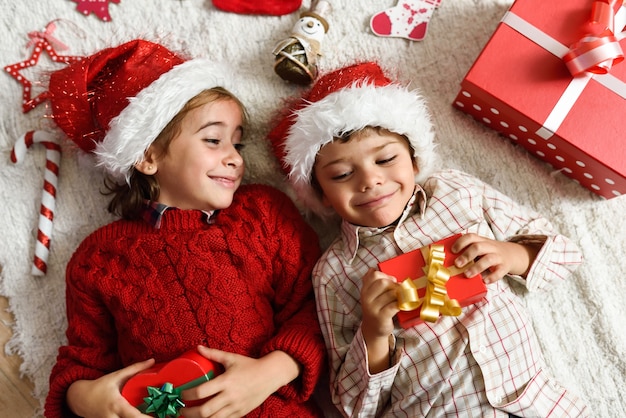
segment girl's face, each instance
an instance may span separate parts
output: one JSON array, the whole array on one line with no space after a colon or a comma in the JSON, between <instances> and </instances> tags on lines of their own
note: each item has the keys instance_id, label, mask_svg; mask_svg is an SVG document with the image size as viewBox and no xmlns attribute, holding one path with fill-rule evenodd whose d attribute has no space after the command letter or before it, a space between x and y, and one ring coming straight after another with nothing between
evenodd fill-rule
<instances>
[{"instance_id":1,"label":"girl's face","mask_svg":"<svg viewBox=\"0 0 626 418\"><path fill-rule=\"evenodd\" d=\"M414 190L417 168L412 159L407 141L400 135L372 130L368 130L346 142L336 140L323 146L318 153L314 168L316 177L323 193L323 202L334 209L342 218L353 224L372 227L383 227L394 223L401 215Z\"/></svg>"},{"instance_id":2,"label":"girl's face","mask_svg":"<svg viewBox=\"0 0 626 418\"><path fill-rule=\"evenodd\" d=\"M243 130L241 109L234 100L224 99L205 104L189 112L182 120L180 133L172 140L166 154L153 159L154 167L154 175L160 187L159 202L182 209L196 209L209 211L227 208L232 202L234 193L241 183L244 171L244 162L240 154L242 146L241 142Z\"/></svg>"}]
</instances>

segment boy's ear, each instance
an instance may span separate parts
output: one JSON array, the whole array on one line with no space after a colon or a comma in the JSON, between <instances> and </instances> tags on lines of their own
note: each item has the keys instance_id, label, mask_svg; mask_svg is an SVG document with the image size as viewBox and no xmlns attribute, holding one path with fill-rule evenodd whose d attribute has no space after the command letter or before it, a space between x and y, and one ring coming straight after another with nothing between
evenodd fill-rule
<instances>
[{"instance_id":1,"label":"boy's ear","mask_svg":"<svg viewBox=\"0 0 626 418\"><path fill-rule=\"evenodd\" d=\"M134 166L136 170L146 175L154 175L158 170L157 161L151 146L145 153L143 160L135 164Z\"/></svg>"}]
</instances>

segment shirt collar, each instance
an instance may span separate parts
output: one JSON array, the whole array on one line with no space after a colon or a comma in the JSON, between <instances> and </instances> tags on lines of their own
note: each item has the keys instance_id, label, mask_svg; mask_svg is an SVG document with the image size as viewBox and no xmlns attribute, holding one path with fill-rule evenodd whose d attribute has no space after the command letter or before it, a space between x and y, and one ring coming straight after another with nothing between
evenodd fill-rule
<instances>
[{"instance_id":1,"label":"shirt collar","mask_svg":"<svg viewBox=\"0 0 626 418\"><path fill-rule=\"evenodd\" d=\"M171 209L176 211L177 207L170 206L159 202L146 200L144 208L143 217L146 222L151 225L156 229L160 229L162 219L166 211ZM206 222L211 224L211 218L216 211L201 211L206 214Z\"/></svg>"},{"instance_id":2,"label":"shirt collar","mask_svg":"<svg viewBox=\"0 0 626 418\"><path fill-rule=\"evenodd\" d=\"M362 238L380 234L391 228L395 228L400 225L410 216L415 214L422 218L426 208L427 202L426 191L417 183L412 196L408 201L402 214L397 222L391 225L379 228L375 227L367 227L355 225L343 220L341 224L341 233L344 243L343 254L348 263L352 263L357 253L361 237Z\"/></svg>"}]
</instances>

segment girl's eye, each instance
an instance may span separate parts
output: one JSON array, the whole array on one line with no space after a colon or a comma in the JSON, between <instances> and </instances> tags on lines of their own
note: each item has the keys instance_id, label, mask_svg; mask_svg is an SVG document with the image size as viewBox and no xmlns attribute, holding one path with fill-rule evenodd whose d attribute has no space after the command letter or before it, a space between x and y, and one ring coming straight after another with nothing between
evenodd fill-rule
<instances>
[{"instance_id":1,"label":"girl's eye","mask_svg":"<svg viewBox=\"0 0 626 418\"><path fill-rule=\"evenodd\" d=\"M218 139L211 138L207 138L206 137L205 142L216 145L220 143L221 141Z\"/></svg>"},{"instance_id":2,"label":"girl's eye","mask_svg":"<svg viewBox=\"0 0 626 418\"><path fill-rule=\"evenodd\" d=\"M236 143L238 144L233 144L234 148L240 153L245 147L246 146L242 143Z\"/></svg>"}]
</instances>

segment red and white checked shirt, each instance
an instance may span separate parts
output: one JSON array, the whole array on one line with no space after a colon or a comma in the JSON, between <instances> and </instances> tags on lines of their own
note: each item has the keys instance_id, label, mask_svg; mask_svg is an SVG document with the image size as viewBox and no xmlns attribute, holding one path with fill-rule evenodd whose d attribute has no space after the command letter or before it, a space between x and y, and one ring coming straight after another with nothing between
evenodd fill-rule
<instances>
[{"instance_id":1,"label":"red and white checked shirt","mask_svg":"<svg viewBox=\"0 0 626 418\"><path fill-rule=\"evenodd\" d=\"M488 293L482 301L465 308L459 317L442 316L436 323L424 323L405 330L396 325L397 352L390 369L373 375L368 372L366 348L360 327L362 314L359 300L362 277L370 267L376 268L379 262L432 243L457 233L474 233L496 240L543 244L526 278L508 276L524 284L529 291L544 290L566 279L583 259L576 245L555 231L548 221L533 211L525 208L476 178L452 169L435 174L419 187L397 225L384 228L359 227L343 221L340 236L328 249L316 265L313 274L319 316L331 363L331 389L333 401L348 417L392 416L397 417L506 417L510 414L526 417L568 417L589 416L585 404L575 395L563 388L549 375L529 318L513 292L506 278L488 286Z\"/></svg>"}]
</instances>

